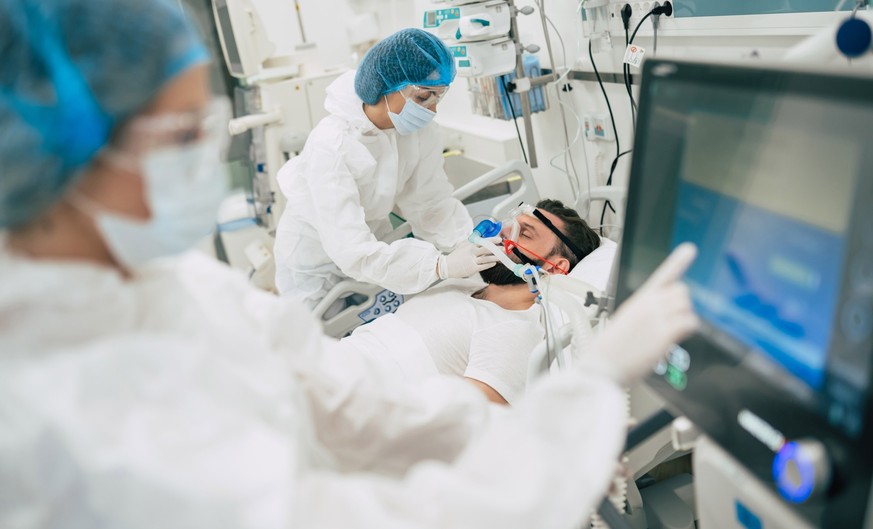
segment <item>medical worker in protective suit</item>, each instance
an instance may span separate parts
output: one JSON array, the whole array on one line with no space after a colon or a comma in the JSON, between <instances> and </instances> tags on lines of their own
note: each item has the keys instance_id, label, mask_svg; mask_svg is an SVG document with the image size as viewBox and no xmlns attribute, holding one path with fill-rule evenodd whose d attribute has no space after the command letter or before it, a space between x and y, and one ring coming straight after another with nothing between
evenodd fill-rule
<instances>
[{"instance_id":1,"label":"medical worker in protective suit","mask_svg":"<svg viewBox=\"0 0 873 529\"><path fill-rule=\"evenodd\" d=\"M418 293L439 279L466 277L494 265L495 259L482 248L465 242L473 224L463 204L451 196L452 188L443 169L442 143L436 126L428 126L455 75L454 59L446 46L437 37L418 29L404 29L382 40L367 53L356 72L347 72L328 87L325 107L329 114L312 131L301 154L284 165L278 173L278 183L288 201L277 228L275 247L277 291L315 306L334 285L347 278L376 284L402 294ZM389 244L379 241L393 230L388 215L396 208L411 225L415 238L404 238Z\"/></svg>"},{"instance_id":2,"label":"medical worker in protective suit","mask_svg":"<svg viewBox=\"0 0 873 529\"><path fill-rule=\"evenodd\" d=\"M459 379L435 378L414 389L354 355L339 357L303 305L253 289L238 273L193 252L178 254L211 229L224 182L216 166L219 132L225 124L218 104L210 103L204 50L173 0L0 0L0 413L0 527L171 528L575 528L606 491L626 434L625 399L621 386L641 378L669 345L696 325L687 293L678 280L695 252L683 247L619 311L572 371L543 379L511 410L495 410L474 387Z\"/></svg>"}]
</instances>

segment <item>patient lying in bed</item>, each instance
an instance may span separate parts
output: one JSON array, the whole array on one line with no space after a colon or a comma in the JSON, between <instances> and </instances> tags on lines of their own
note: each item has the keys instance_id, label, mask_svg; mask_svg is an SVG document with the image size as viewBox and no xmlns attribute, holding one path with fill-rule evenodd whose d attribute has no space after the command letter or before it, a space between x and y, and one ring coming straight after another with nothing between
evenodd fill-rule
<instances>
[{"instance_id":1,"label":"patient lying in bed","mask_svg":"<svg viewBox=\"0 0 873 529\"><path fill-rule=\"evenodd\" d=\"M374 361L398 370L401 376L413 383L436 374L458 375L467 378L493 402L511 403L523 393L527 377L528 355L544 338L544 330L540 323L540 309L525 283L504 266L499 264L481 273L482 280L473 279L446 281L410 299L397 310L355 330L353 334L341 341L341 347L365 356ZM517 262L532 262L553 273L557 267L569 271L601 245L600 238L574 210L567 208L559 201L543 200L535 206L548 223L533 215L518 217L519 231L516 250L510 257Z\"/></svg>"}]
</instances>

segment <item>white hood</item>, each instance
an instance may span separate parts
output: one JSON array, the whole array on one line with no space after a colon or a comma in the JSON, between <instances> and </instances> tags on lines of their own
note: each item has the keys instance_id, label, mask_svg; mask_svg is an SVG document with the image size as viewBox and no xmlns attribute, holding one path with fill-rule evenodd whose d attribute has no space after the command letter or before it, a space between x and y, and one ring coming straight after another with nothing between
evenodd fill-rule
<instances>
[{"instance_id":1,"label":"white hood","mask_svg":"<svg viewBox=\"0 0 873 529\"><path fill-rule=\"evenodd\" d=\"M326 92L325 108L329 114L337 117L362 130L367 130L376 128L363 111L363 102L357 95L354 88L355 77L356 71L345 72L327 87Z\"/></svg>"}]
</instances>

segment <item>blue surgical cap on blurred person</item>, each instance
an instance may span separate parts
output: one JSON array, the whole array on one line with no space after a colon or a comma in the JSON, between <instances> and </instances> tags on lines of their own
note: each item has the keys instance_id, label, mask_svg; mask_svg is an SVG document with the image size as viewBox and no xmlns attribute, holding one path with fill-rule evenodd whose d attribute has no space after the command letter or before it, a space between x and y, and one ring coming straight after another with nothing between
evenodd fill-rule
<instances>
[{"instance_id":1,"label":"blue surgical cap on blurred person","mask_svg":"<svg viewBox=\"0 0 873 529\"><path fill-rule=\"evenodd\" d=\"M108 141L117 126L146 106L168 81L195 64L204 62L209 58L195 30L186 20L178 3L171 0L0 0L0 228L15 227L35 218L55 203L74 179Z\"/></svg>"},{"instance_id":2,"label":"blue surgical cap on blurred person","mask_svg":"<svg viewBox=\"0 0 873 529\"><path fill-rule=\"evenodd\" d=\"M455 74L454 58L445 44L435 36L425 31L417 29L404 29L384 39L370 49L361 62L355 76L355 92L367 104L375 105L383 95L397 91L411 84L426 86L447 86L454 80Z\"/></svg>"}]
</instances>

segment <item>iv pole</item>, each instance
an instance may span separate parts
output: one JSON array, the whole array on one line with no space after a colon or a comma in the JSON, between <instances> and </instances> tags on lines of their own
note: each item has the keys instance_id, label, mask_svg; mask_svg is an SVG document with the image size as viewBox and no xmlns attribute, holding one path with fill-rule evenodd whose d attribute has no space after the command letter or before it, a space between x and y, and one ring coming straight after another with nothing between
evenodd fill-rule
<instances>
[{"instance_id":1,"label":"iv pole","mask_svg":"<svg viewBox=\"0 0 873 529\"><path fill-rule=\"evenodd\" d=\"M520 94L521 107L526 139L528 161L531 168L538 168L531 117L532 113L528 94L531 88L555 81L557 77L554 72L546 75L535 77L527 77L524 67L523 51L537 52L539 48L533 45L528 49L523 46L520 40L517 19L519 13L526 15L533 13L533 8L529 6L519 9L515 6L515 0L507 0L510 10L510 38L514 42L516 50L516 79L510 85L511 92ZM510 97L509 92L506 97Z\"/></svg>"}]
</instances>

